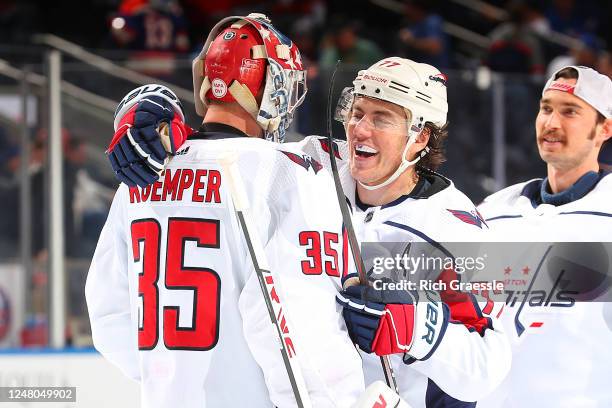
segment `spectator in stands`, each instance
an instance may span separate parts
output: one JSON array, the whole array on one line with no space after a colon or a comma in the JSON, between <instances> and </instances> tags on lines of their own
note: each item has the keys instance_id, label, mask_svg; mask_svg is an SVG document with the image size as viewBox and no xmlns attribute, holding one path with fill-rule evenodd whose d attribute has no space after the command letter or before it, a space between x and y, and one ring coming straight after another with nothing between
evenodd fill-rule
<instances>
[{"instance_id":1,"label":"spectator in stands","mask_svg":"<svg viewBox=\"0 0 612 408\"><path fill-rule=\"evenodd\" d=\"M572 36L578 36L582 33L586 32L595 33L599 26L598 6L595 1L585 0L581 0L579 3L574 0L553 0L546 12L546 16L553 31L555 31Z\"/></svg>"},{"instance_id":2,"label":"spectator in stands","mask_svg":"<svg viewBox=\"0 0 612 408\"><path fill-rule=\"evenodd\" d=\"M410 0L405 3L404 14L405 20L401 28L398 33L399 43L397 53L400 56L424 63L432 65L442 69L449 66L449 57L447 47L447 41L443 29L443 20L441 16L432 12L430 2L423 0Z\"/></svg>"},{"instance_id":3,"label":"spectator in stands","mask_svg":"<svg viewBox=\"0 0 612 408\"><path fill-rule=\"evenodd\" d=\"M601 21L606 22L599 25L599 29L596 33L600 38L604 39L608 47L612 46L612 24L608 24L612 19L612 2L606 0L603 5L599 7Z\"/></svg>"},{"instance_id":4,"label":"spectator in stands","mask_svg":"<svg viewBox=\"0 0 612 408\"><path fill-rule=\"evenodd\" d=\"M127 64L130 68L153 75L164 76L171 74L175 66L175 54L189 52L189 39L187 31L187 22L177 1L173 0L123 0L116 15L110 19L112 37L119 47L132 51Z\"/></svg>"},{"instance_id":5,"label":"spectator in stands","mask_svg":"<svg viewBox=\"0 0 612 408\"><path fill-rule=\"evenodd\" d=\"M319 67L317 63L319 55L318 40L318 34L319 30L312 29L309 24L299 23L293 26L288 32L293 42L297 45L302 57L303 66L307 68L307 77L308 91L310 95L315 95L314 98L310 96L303 102L292 127L287 134L287 141L293 141L301 139L302 135L316 134L320 130L317 126L317 123L324 123L324 109L321 109L320 101L324 99L327 91L326 84L319 78ZM329 70L322 75L330 75ZM299 120L302 118L309 118L306 120Z\"/></svg>"},{"instance_id":6,"label":"spectator in stands","mask_svg":"<svg viewBox=\"0 0 612 408\"><path fill-rule=\"evenodd\" d=\"M549 64L547 68L547 77L551 76L560 69L566 66L577 65L586 66L597 70L601 54L604 51L603 42L593 34L583 33L569 50L567 54L556 56Z\"/></svg>"},{"instance_id":7,"label":"spectator in stands","mask_svg":"<svg viewBox=\"0 0 612 408\"><path fill-rule=\"evenodd\" d=\"M0 217L0 257L5 258L11 256L15 256L17 247L19 218L17 215L19 207L18 173L19 169L19 146L11 138L5 128L0 127L0 208L4 216Z\"/></svg>"},{"instance_id":8,"label":"spectator in stands","mask_svg":"<svg viewBox=\"0 0 612 408\"><path fill-rule=\"evenodd\" d=\"M315 65L318 60L319 52L318 44L322 33L324 29L327 6L325 1L319 0L286 0L282 1L272 1L269 14L275 22L275 26L280 31L288 34L292 40L299 48L304 65L308 68L308 75L314 75L315 78L317 73L311 72L317 70Z\"/></svg>"},{"instance_id":9,"label":"spectator in stands","mask_svg":"<svg viewBox=\"0 0 612 408\"><path fill-rule=\"evenodd\" d=\"M488 35L492 41L486 57L486 63L493 71L509 73L532 74L544 74L544 57L540 40L533 26L532 9L521 1L510 1L508 5L510 20L500 25Z\"/></svg>"},{"instance_id":10,"label":"spectator in stands","mask_svg":"<svg viewBox=\"0 0 612 408\"><path fill-rule=\"evenodd\" d=\"M32 2L27 2L15 0L4 0L0 2L0 38L2 42L9 44L21 44L28 43L30 39L30 35L37 31L40 27L40 10L33 4L28 4Z\"/></svg>"},{"instance_id":11,"label":"spectator in stands","mask_svg":"<svg viewBox=\"0 0 612 408\"><path fill-rule=\"evenodd\" d=\"M353 20L349 20L339 17L333 17L330 32L326 35L323 41L319 64L322 69L330 69L334 67L338 59L342 60L343 64L351 64L368 66L383 58L384 56L380 48L373 42L367 39L360 37L358 33L358 23Z\"/></svg>"},{"instance_id":12,"label":"spectator in stands","mask_svg":"<svg viewBox=\"0 0 612 408\"><path fill-rule=\"evenodd\" d=\"M316 30L321 30L325 22L327 6L325 1L321 0L284 0L282 1L271 1L270 10L269 15L273 16L273 20L278 30L284 33L289 33L295 31L312 33ZM296 39L292 35L291 39L297 43ZM300 52L304 54L300 46Z\"/></svg>"},{"instance_id":13,"label":"spectator in stands","mask_svg":"<svg viewBox=\"0 0 612 408\"><path fill-rule=\"evenodd\" d=\"M533 32L541 36L547 35L551 30L550 24L545 15L544 14L544 7L543 0L513 0L510 4L516 4L514 7L518 9L521 15L521 19L526 26ZM509 8L507 4L506 9Z\"/></svg>"},{"instance_id":14,"label":"spectator in stands","mask_svg":"<svg viewBox=\"0 0 612 408\"><path fill-rule=\"evenodd\" d=\"M266 6L262 0L181 0L180 3L184 11L189 24L189 31L190 43L194 45L192 51L196 56L201 50L202 44L200 44L201 39L206 37L206 33L219 21L226 16L235 15L245 15L252 12L264 12L268 11ZM281 3L288 1L284 0Z\"/></svg>"},{"instance_id":15,"label":"spectator in stands","mask_svg":"<svg viewBox=\"0 0 612 408\"><path fill-rule=\"evenodd\" d=\"M47 129L41 128L36 135L31 152L31 160L30 169L32 200L32 250L35 258L45 259L47 251L47 236L49 225L47 210L48 178L45 173L48 157L48 138ZM84 142L70 133L67 129L62 129L62 150L64 158L63 169L63 199L64 209L63 214L64 222L65 252L67 256L74 257L79 255L82 242L76 233L73 206L77 181L77 171L83 167L86 161Z\"/></svg>"},{"instance_id":16,"label":"spectator in stands","mask_svg":"<svg viewBox=\"0 0 612 408\"><path fill-rule=\"evenodd\" d=\"M445 4L444 9L440 10L441 14L446 21L459 25L468 30L482 35L486 35L490 32L505 19L506 13L504 9L505 1L499 0L489 0L491 1L475 3L473 7L468 7L463 3L450 1Z\"/></svg>"},{"instance_id":17,"label":"spectator in stands","mask_svg":"<svg viewBox=\"0 0 612 408\"><path fill-rule=\"evenodd\" d=\"M608 51L607 50L601 53L597 64L597 69L599 72L612 78L612 54Z\"/></svg>"},{"instance_id":18,"label":"spectator in stands","mask_svg":"<svg viewBox=\"0 0 612 408\"><path fill-rule=\"evenodd\" d=\"M37 260L43 260L47 258L47 244L46 233L48 229L47 223L48 201L45 196L46 195L45 180L45 168L47 156L47 147L46 143L47 133L45 128L38 131L38 132L32 144L30 155L30 164L29 169L30 173L31 193L31 203L40 203L37 205L32 205L31 211L32 233L32 250L33 258Z\"/></svg>"},{"instance_id":19,"label":"spectator in stands","mask_svg":"<svg viewBox=\"0 0 612 408\"><path fill-rule=\"evenodd\" d=\"M19 165L19 146L9 135L5 128L0 127L0 185L12 184L14 182L15 174Z\"/></svg>"}]
</instances>

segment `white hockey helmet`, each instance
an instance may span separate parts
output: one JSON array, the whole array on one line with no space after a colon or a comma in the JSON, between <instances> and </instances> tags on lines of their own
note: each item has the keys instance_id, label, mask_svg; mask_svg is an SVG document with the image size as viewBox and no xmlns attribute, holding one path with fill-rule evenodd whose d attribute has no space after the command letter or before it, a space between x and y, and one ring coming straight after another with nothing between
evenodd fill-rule
<instances>
[{"instance_id":1,"label":"white hockey helmet","mask_svg":"<svg viewBox=\"0 0 612 408\"><path fill-rule=\"evenodd\" d=\"M163 85L155 84L148 84L135 89L127 94L121 101L117 107L114 114L114 130L117 131L119 124L126 113L135 105L143 99L152 96L158 96L164 99L170 103L174 109L175 113L179 115L181 122L185 121L184 109L179 99L173 91Z\"/></svg>"},{"instance_id":2,"label":"white hockey helmet","mask_svg":"<svg viewBox=\"0 0 612 408\"><path fill-rule=\"evenodd\" d=\"M336 112L336 119L346 123L355 96L364 96L393 103L404 108L410 120L407 124L407 132L408 140L402 155L402 162L394 174L383 183L373 186L361 185L367 189L376 189L387 185L393 181L411 165L416 164L428 151L427 147L414 159L409 161L405 158L408 150L424 127L427 121L439 127L445 126L447 119L448 106L447 99L446 76L433 66L398 57L390 57L375 63L366 70L361 70L353 82L354 87L346 90L341 97Z\"/></svg>"}]
</instances>

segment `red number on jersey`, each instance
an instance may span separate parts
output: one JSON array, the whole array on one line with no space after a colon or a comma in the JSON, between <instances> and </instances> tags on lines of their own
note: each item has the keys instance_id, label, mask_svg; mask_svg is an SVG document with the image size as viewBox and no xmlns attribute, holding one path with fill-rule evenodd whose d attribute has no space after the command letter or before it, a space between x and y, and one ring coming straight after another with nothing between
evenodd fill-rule
<instances>
[{"instance_id":1,"label":"red number on jersey","mask_svg":"<svg viewBox=\"0 0 612 408\"><path fill-rule=\"evenodd\" d=\"M179 306L164 306L164 343L168 349L206 350L213 348L218 339L220 284L220 278L214 270L207 268L185 267L183 258L186 241L194 241L199 248L219 248L220 240L219 220L202 220L171 218L168 225L168 245L166 261L166 275L165 280L167 289L186 289L193 290L194 304L191 327L179 327Z\"/></svg>"},{"instance_id":2,"label":"red number on jersey","mask_svg":"<svg viewBox=\"0 0 612 408\"><path fill-rule=\"evenodd\" d=\"M303 260L301 263L303 273L309 275L319 275L322 273L321 258L321 245L320 236L318 231L302 231L299 235L299 242L301 246L311 245L306 250L306 254L309 260Z\"/></svg>"},{"instance_id":3,"label":"red number on jersey","mask_svg":"<svg viewBox=\"0 0 612 408\"><path fill-rule=\"evenodd\" d=\"M324 252L326 256L330 257L333 261L325 261L325 271L327 275L339 277L340 276L338 264L338 252L332 247L331 243L338 244L338 234L325 231L323 232Z\"/></svg>"},{"instance_id":4,"label":"red number on jersey","mask_svg":"<svg viewBox=\"0 0 612 408\"><path fill-rule=\"evenodd\" d=\"M179 327L179 316L181 311L178 306L163 306L163 333L164 343L168 349L199 350L208 350L216 345L218 338L220 298L220 278L214 270L208 268L184 266L184 250L186 241L195 241L197 248L219 248L220 242L219 235L220 227L219 220L170 218L168 222L168 233L165 276L165 285L167 289L193 290L193 305L191 325L187 327ZM141 256L140 243L144 243L143 272L139 274L139 295L142 299L142 323L139 329L139 350L152 350L157 344L159 333L158 315L159 311L159 292L157 283L159 279L159 251L161 239L161 230L158 221L151 219L133 221L131 228L134 262L140 262Z\"/></svg>"},{"instance_id":5,"label":"red number on jersey","mask_svg":"<svg viewBox=\"0 0 612 408\"><path fill-rule=\"evenodd\" d=\"M144 350L149 350L154 348L157 343L158 337L158 291L157 284L159 277L159 252L161 227L156 219L145 219L134 221L131 225L131 229L133 256L134 262L142 262L142 271L138 277L139 296L142 302L141 317L142 321L139 325L138 338L139 349ZM141 258L141 243L143 246Z\"/></svg>"},{"instance_id":6,"label":"red number on jersey","mask_svg":"<svg viewBox=\"0 0 612 408\"><path fill-rule=\"evenodd\" d=\"M323 257L321 249L321 234L317 231L302 231L299 235L299 244L302 246L309 246L306 250L306 254L309 259L301 261L302 270L304 274L311 275L318 275L322 274L323 268ZM336 249L332 247L332 243L336 245L339 241L338 234L326 231L322 233L323 239L323 251L324 255L332 259L324 261L325 271L328 276L340 276L338 264L338 253Z\"/></svg>"}]
</instances>

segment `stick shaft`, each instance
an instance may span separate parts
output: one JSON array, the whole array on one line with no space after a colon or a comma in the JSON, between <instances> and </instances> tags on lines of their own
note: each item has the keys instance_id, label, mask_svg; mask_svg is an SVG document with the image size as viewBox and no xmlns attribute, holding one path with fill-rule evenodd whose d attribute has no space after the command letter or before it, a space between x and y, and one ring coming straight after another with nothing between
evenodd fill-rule
<instances>
[{"instance_id":1,"label":"stick shaft","mask_svg":"<svg viewBox=\"0 0 612 408\"><path fill-rule=\"evenodd\" d=\"M298 407L303 408L311 408L311 404L301 369L291 337L295 332L289 322L288 309L282 302L279 289L275 284L275 278L270 269L266 254L250 213L250 205L236 161L236 156L231 156L219 159L227 181L238 218L260 286L270 319L276 330L280 343L280 349L284 363ZM283 321L282 328L278 320ZM276 292L273 299L272 291Z\"/></svg>"},{"instance_id":2,"label":"stick shaft","mask_svg":"<svg viewBox=\"0 0 612 408\"><path fill-rule=\"evenodd\" d=\"M336 65L331 78L328 96L327 139L329 147L328 151L337 198L341 212L344 226L347 231L347 235L352 256L355 265L359 276L360 284L365 285L369 285L362 256L361 255L360 249L353 226L349 209L339 176L335 155L336 151L335 145L333 141L331 121L332 119L331 110L332 94L335 77L340 61L340 59ZM388 356L381 356L380 359L386 382L389 387L399 394L399 391L393 369Z\"/></svg>"}]
</instances>

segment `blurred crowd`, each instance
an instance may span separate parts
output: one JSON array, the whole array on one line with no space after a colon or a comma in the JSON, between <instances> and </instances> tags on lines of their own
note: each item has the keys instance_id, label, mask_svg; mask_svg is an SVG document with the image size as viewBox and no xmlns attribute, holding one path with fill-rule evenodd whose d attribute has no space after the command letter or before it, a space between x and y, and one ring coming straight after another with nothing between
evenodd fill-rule
<instances>
[{"instance_id":1,"label":"blurred crowd","mask_svg":"<svg viewBox=\"0 0 612 408\"><path fill-rule=\"evenodd\" d=\"M84 139L66 129L62 129L63 183L65 250L67 256L75 258L91 256L104 221L114 192L107 180L100 179L98 174L88 163L88 155ZM0 203L4 213L11 216L0 217L0 258L13 258L19 255L19 233L21 212L27 209L21 201L20 190L22 182L21 176L22 146L5 128L0 126ZM32 258L36 261L46 261L48 244L47 240L49 223L47 217L48 200L47 196L48 182L48 169L46 165L48 161L48 136L46 128L38 128L32 136L28 148L29 159L26 166L30 187L30 226Z\"/></svg>"},{"instance_id":2,"label":"blurred crowd","mask_svg":"<svg viewBox=\"0 0 612 408\"><path fill-rule=\"evenodd\" d=\"M85 10L81 2L66 0L53 3L23 0L4 0L0 5L0 39L7 44L27 43L34 32L51 32L90 48L128 51L132 68L158 75L169 74L174 67L176 56L192 55L198 52L204 40L203 36L221 17L259 11L268 15L277 27L297 43L315 76L318 68L333 66L339 57L346 64L367 65L385 55L397 55L432 64L443 69L473 68L483 63L495 71L527 74L543 74L561 64L568 62L597 67L601 71L610 73L612 65L608 48L611 36L609 21L612 16L612 5L607 0L500 0L478 1L405 0L336 2L321 0L229 0L209 1L187 0L95 0ZM68 9L83 9L76 19Z\"/></svg>"},{"instance_id":3,"label":"blurred crowd","mask_svg":"<svg viewBox=\"0 0 612 408\"><path fill-rule=\"evenodd\" d=\"M506 119L508 165L522 169L531 147L531 118L536 110L525 101L537 100L539 85L532 88L525 78L542 78L559 67L571 64L586 65L612 76L611 40L612 2L604 0L491 0L487 1L453 0L356 0L349 2L317 0L93 0L87 4L73 0L50 2L27 0L3 0L0 4L0 47L4 58L17 66L31 58L40 62L40 47L30 55L25 50L35 46L32 35L38 33L52 33L82 46L112 55L131 68L187 87L191 85L190 61L200 50L210 29L221 17L259 12L268 15L277 27L298 44L308 69L310 94L300 113L310 121L297 121L299 132L305 134L325 132L326 117L318 102L326 99L329 75L338 59L352 70L365 67L387 55L396 55L431 64L445 71L467 70L476 73L485 66L494 72L520 75L520 79L506 85L505 103L512 108L512 119ZM106 211L111 193L98 197L95 192L113 186L96 179L97 171L87 166L86 139L65 130L64 136L67 254L89 257ZM10 244L16 244L20 209L18 189L20 147L18 141L0 122L0 200L15 216L1 220L0 253L14 253ZM474 114L479 111L490 117L486 102L464 93L458 96L450 92L454 153L470 157L469 165L474 172L490 172L490 157L483 140L474 148ZM46 131L32 128L30 171L32 184L33 253L44 257L43 228L44 173L46 157Z\"/></svg>"}]
</instances>

